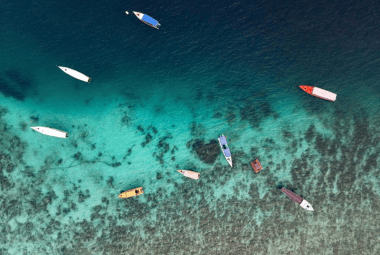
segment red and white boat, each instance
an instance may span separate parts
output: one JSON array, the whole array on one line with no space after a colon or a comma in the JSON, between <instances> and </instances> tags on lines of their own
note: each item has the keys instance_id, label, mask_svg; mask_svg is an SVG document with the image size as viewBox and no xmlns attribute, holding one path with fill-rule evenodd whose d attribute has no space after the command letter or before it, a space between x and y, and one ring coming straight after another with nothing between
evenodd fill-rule
<instances>
[{"instance_id":1,"label":"red and white boat","mask_svg":"<svg viewBox=\"0 0 380 255\"><path fill-rule=\"evenodd\" d=\"M317 87L304 85L300 85L299 87L309 94L323 99L331 101L335 101L337 96L336 94L319 88Z\"/></svg>"},{"instance_id":2,"label":"red and white boat","mask_svg":"<svg viewBox=\"0 0 380 255\"><path fill-rule=\"evenodd\" d=\"M180 173L186 177L194 179L199 179L200 175L198 172L191 171L187 170L176 170Z\"/></svg>"}]
</instances>

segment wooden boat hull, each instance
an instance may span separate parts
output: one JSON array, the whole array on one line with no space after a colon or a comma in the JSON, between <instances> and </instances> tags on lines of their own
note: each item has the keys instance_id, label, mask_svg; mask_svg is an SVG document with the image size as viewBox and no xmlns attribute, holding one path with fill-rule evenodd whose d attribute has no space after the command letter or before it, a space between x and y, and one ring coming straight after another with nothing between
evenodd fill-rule
<instances>
[{"instance_id":1,"label":"wooden boat hull","mask_svg":"<svg viewBox=\"0 0 380 255\"><path fill-rule=\"evenodd\" d=\"M137 196L143 194L144 192L142 187L138 187L138 188L133 189L123 192L119 195L119 198L127 198Z\"/></svg>"},{"instance_id":2,"label":"wooden boat hull","mask_svg":"<svg viewBox=\"0 0 380 255\"><path fill-rule=\"evenodd\" d=\"M200 173L188 170L176 170L180 173L186 177L194 179L197 179L195 180L199 179L200 175Z\"/></svg>"}]
</instances>

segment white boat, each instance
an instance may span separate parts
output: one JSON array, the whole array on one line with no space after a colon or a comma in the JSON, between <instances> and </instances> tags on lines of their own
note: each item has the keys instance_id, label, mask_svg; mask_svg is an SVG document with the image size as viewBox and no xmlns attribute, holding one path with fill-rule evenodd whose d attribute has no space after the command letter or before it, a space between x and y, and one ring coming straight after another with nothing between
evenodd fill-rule
<instances>
[{"instance_id":1,"label":"white boat","mask_svg":"<svg viewBox=\"0 0 380 255\"><path fill-rule=\"evenodd\" d=\"M226 138L223 134L219 137L218 136L219 143L221 147L223 153L230 166L232 167L232 160L231 153L228 146Z\"/></svg>"},{"instance_id":2,"label":"white boat","mask_svg":"<svg viewBox=\"0 0 380 255\"><path fill-rule=\"evenodd\" d=\"M61 138L66 138L68 137L68 133L63 131L47 127L35 126L37 127L31 127L32 129L45 135Z\"/></svg>"},{"instance_id":3,"label":"white boat","mask_svg":"<svg viewBox=\"0 0 380 255\"><path fill-rule=\"evenodd\" d=\"M85 75L84 74L72 69L67 67L57 66L58 67L64 72L69 75L79 80L90 83L92 79L89 76Z\"/></svg>"},{"instance_id":4,"label":"white boat","mask_svg":"<svg viewBox=\"0 0 380 255\"><path fill-rule=\"evenodd\" d=\"M198 172L191 171L187 170L176 170L180 173L186 177L194 179L199 179L200 175Z\"/></svg>"}]
</instances>

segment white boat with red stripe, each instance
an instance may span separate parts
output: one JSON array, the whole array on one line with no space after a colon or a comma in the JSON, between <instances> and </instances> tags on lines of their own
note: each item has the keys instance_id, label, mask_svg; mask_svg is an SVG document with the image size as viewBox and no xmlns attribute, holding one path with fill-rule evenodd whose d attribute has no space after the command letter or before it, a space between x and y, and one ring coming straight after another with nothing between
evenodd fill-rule
<instances>
[{"instance_id":1,"label":"white boat with red stripe","mask_svg":"<svg viewBox=\"0 0 380 255\"><path fill-rule=\"evenodd\" d=\"M337 96L336 94L326 90L318 88L318 87L303 85L298 86L307 93L314 96L330 101L335 101Z\"/></svg>"}]
</instances>

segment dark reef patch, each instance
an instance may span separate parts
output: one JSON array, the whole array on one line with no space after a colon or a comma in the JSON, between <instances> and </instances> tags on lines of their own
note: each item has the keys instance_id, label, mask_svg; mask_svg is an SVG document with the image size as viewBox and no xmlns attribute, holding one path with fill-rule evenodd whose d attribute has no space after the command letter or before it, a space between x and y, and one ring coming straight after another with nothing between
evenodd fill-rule
<instances>
[{"instance_id":1,"label":"dark reef patch","mask_svg":"<svg viewBox=\"0 0 380 255\"><path fill-rule=\"evenodd\" d=\"M125 113L124 111L124 114L121 120L121 124L127 126L130 124L131 120L131 119L126 111Z\"/></svg>"},{"instance_id":2,"label":"dark reef patch","mask_svg":"<svg viewBox=\"0 0 380 255\"><path fill-rule=\"evenodd\" d=\"M278 113L273 110L270 105L267 101L257 100L255 100L255 96L244 100L245 104L246 105L242 107L240 111L241 120L244 121L248 121L250 125L254 128L258 128L263 120L272 116L274 119L278 118Z\"/></svg>"},{"instance_id":3,"label":"dark reef patch","mask_svg":"<svg viewBox=\"0 0 380 255\"><path fill-rule=\"evenodd\" d=\"M14 82L16 84L17 84L21 91L22 90L27 90L31 88L32 87L32 83L30 78L26 78L25 76L22 76L20 72L10 69L12 70L8 70L5 72L8 78Z\"/></svg>"},{"instance_id":4,"label":"dark reef patch","mask_svg":"<svg viewBox=\"0 0 380 255\"><path fill-rule=\"evenodd\" d=\"M163 158L166 153L170 150L170 144L165 141L168 139L172 139L172 135L171 134L167 134L166 136L161 138L157 144L156 146L159 152L159 153L154 152L153 155L153 156L157 158L160 163L160 164L164 164L164 162Z\"/></svg>"},{"instance_id":5,"label":"dark reef patch","mask_svg":"<svg viewBox=\"0 0 380 255\"><path fill-rule=\"evenodd\" d=\"M305 140L309 143L313 141L316 136L316 129L314 125L310 125L308 129L305 134Z\"/></svg>"},{"instance_id":6,"label":"dark reef patch","mask_svg":"<svg viewBox=\"0 0 380 255\"><path fill-rule=\"evenodd\" d=\"M234 112L235 109L232 107L230 106L229 105L225 116L227 120L228 124L229 123L233 122L236 118L236 114Z\"/></svg>"},{"instance_id":7,"label":"dark reef patch","mask_svg":"<svg viewBox=\"0 0 380 255\"><path fill-rule=\"evenodd\" d=\"M156 128L154 126L150 125L147 129L148 130L152 130L153 134L157 134L158 132Z\"/></svg>"},{"instance_id":8,"label":"dark reef patch","mask_svg":"<svg viewBox=\"0 0 380 255\"><path fill-rule=\"evenodd\" d=\"M219 112L218 112L214 113L215 114L211 117L218 119L220 119L224 116Z\"/></svg>"},{"instance_id":9,"label":"dark reef patch","mask_svg":"<svg viewBox=\"0 0 380 255\"><path fill-rule=\"evenodd\" d=\"M140 124L137 128L137 130L143 133L146 131L144 129Z\"/></svg>"},{"instance_id":10,"label":"dark reef patch","mask_svg":"<svg viewBox=\"0 0 380 255\"><path fill-rule=\"evenodd\" d=\"M81 152L78 152L72 156L77 160L81 160L82 158L82 153Z\"/></svg>"},{"instance_id":11,"label":"dark reef patch","mask_svg":"<svg viewBox=\"0 0 380 255\"><path fill-rule=\"evenodd\" d=\"M171 149L171 154L174 155L176 150L178 150L178 147L177 146L173 146L172 151Z\"/></svg>"},{"instance_id":12,"label":"dark reef patch","mask_svg":"<svg viewBox=\"0 0 380 255\"><path fill-rule=\"evenodd\" d=\"M107 186L110 187L114 188L113 184L114 180L115 179L111 176L110 176L107 181Z\"/></svg>"},{"instance_id":13,"label":"dark reef patch","mask_svg":"<svg viewBox=\"0 0 380 255\"><path fill-rule=\"evenodd\" d=\"M39 120L39 117L37 116L31 116L30 119L33 123L36 122L40 121Z\"/></svg>"},{"instance_id":14,"label":"dark reef patch","mask_svg":"<svg viewBox=\"0 0 380 255\"><path fill-rule=\"evenodd\" d=\"M90 197L89 190L87 190L86 189L85 194L81 191L79 191L78 197L78 201L79 203L83 203L84 201Z\"/></svg>"},{"instance_id":15,"label":"dark reef patch","mask_svg":"<svg viewBox=\"0 0 380 255\"><path fill-rule=\"evenodd\" d=\"M206 132L206 128L201 124L195 123L197 122L192 122L190 126L190 132L192 137L195 137L200 138L198 137L203 137Z\"/></svg>"},{"instance_id":16,"label":"dark reef patch","mask_svg":"<svg viewBox=\"0 0 380 255\"><path fill-rule=\"evenodd\" d=\"M28 124L23 121L23 122L20 123L20 128L24 131L26 131L28 126Z\"/></svg>"},{"instance_id":17,"label":"dark reef patch","mask_svg":"<svg viewBox=\"0 0 380 255\"><path fill-rule=\"evenodd\" d=\"M14 87L11 85L6 81L0 78L0 92L6 97L11 97L15 99L23 102L26 96L21 89L19 89L16 87Z\"/></svg>"},{"instance_id":18,"label":"dark reef patch","mask_svg":"<svg viewBox=\"0 0 380 255\"><path fill-rule=\"evenodd\" d=\"M141 144L142 147L144 147L152 141L153 139L152 135L148 132L148 133L145 137L145 141L142 143Z\"/></svg>"},{"instance_id":19,"label":"dark reef patch","mask_svg":"<svg viewBox=\"0 0 380 255\"><path fill-rule=\"evenodd\" d=\"M217 158L220 153L220 149L218 141L214 139L211 140L207 143L203 140L196 139L192 144L192 151L196 151L195 152L200 160L208 164L214 164Z\"/></svg>"}]
</instances>

